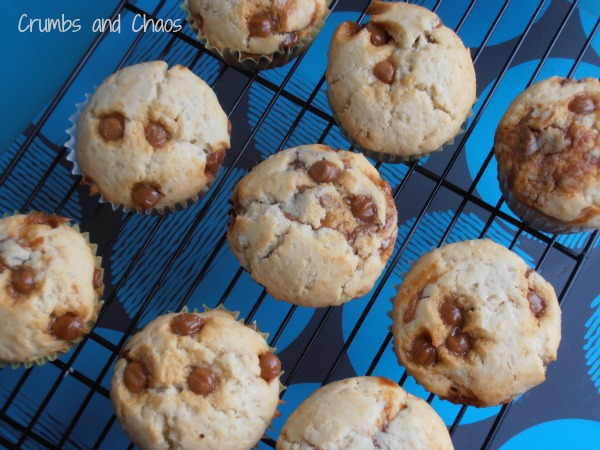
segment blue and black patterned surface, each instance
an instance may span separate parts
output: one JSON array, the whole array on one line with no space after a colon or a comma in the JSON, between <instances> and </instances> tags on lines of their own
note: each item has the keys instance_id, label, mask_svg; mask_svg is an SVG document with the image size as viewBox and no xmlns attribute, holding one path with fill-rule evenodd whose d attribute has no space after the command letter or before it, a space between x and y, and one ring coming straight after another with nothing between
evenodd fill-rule
<instances>
[{"instance_id":1,"label":"blue and black patterned surface","mask_svg":"<svg viewBox=\"0 0 600 450\"><path fill-rule=\"evenodd\" d=\"M254 74L242 73L201 52L187 26L178 36L166 33L132 33L127 25L140 10L161 18L184 18L177 1L140 0L122 5L123 33L103 35L57 103L38 117L0 158L0 210L6 211L35 209L70 216L90 233L103 258L106 285L105 308L92 335L59 361L29 370L0 369L0 446L26 448L125 448L130 444L112 413L108 391L117 352L130 335L158 315L181 307L198 308L220 304L256 321L282 359L288 389L283 394L282 417L274 421L269 437L275 439L289 413L320 384L355 375L382 375L401 382L407 390L430 401L452 431L455 449L600 449L600 241L597 232L553 237L524 228L501 201L491 149L496 125L510 101L529 84L552 75L600 77L600 38L595 36L599 22L578 5L564 0L542 1L456 0L419 2L438 13L446 25L456 29L474 56L478 82L478 100L464 133L445 151L411 165L379 165L379 170L393 188L399 213L399 239L387 269L370 294L336 308L319 309L297 308L273 299L243 271L229 250L225 237L231 190L238 179L263 158L283 148L320 141L335 148L350 148L332 121L324 93L328 42L336 26L344 20L359 20L368 1L337 1L324 30L303 58L280 69ZM389 300L413 260L440 244L485 236L513 249L555 286L563 306L563 338L556 363L549 365L547 382L518 398L510 407L466 408L433 397L404 373L391 348ZM155 59L186 65L213 86L234 127L232 146L216 184L206 197L185 210L161 217L125 214L98 203L71 173L64 149L68 119L79 102L118 67ZM271 448L272 441L266 439L260 448Z\"/></svg>"}]
</instances>

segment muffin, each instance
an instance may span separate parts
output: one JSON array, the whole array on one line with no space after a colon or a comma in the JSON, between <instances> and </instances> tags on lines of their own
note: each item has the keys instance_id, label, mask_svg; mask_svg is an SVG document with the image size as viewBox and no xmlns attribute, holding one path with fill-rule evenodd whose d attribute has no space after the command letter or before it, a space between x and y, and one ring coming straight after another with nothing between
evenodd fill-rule
<instances>
[{"instance_id":1,"label":"muffin","mask_svg":"<svg viewBox=\"0 0 600 450\"><path fill-rule=\"evenodd\" d=\"M353 22L343 22L335 31L330 46L326 78L328 86L327 95L335 119L341 126L354 146L377 160L395 162L421 158L439 149L458 134L476 99L476 79L470 52L452 30L444 26L438 16L425 8L412 4L375 1L369 8L370 22L362 27Z\"/></svg>"},{"instance_id":2,"label":"muffin","mask_svg":"<svg viewBox=\"0 0 600 450\"><path fill-rule=\"evenodd\" d=\"M127 67L108 77L91 98L79 119L76 134L76 162L92 194L99 192L104 200L118 206L143 212L154 210L161 212L197 199L199 194L205 193L216 178L230 143L230 124L213 91L206 83L185 67L178 65L169 68L164 61L153 61Z\"/></svg>"},{"instance_id":3,"label":"muffin","mask_svg":"<svg viewBox=\"0 0 600 450\"><path fill-rule=\"evenodd\" d=\"M274 298L299 305L314 307L337 305L365 294L372 288L392 253L397 235L397 213L390 187L363 155L341 150L335 151L325 145L306 145L285 150L270 157L258 165L235 186L232 197L233 211L227 234L230 248L242 265Z\"/></svg>"},{"instance_id":4,"label":"muffin","mask_svg":"<svg viewBox=\"0 0 600 450\"><path fill-rule=\"evenodd\" d=\"M394 349L400 361L411 375L428 390L452 402L480 406L498 405L509 401L545 380L546 365L555 360L561 336L561 312L553 287L515 254L504 247L489 240L472 240L444 246L421 257L408 272L394 300L392 315L393 323Z\"/></svg>"},{"instance_id":5,"label":"muffin","mask_svg":"<svg viewBox=\"0 0 600 450\"><path fill-rule=\"evenodd\" d=\"M552 233L570 233L600 229L600 81L595 78L586 78L579 81L558 77L553 77L530 86L513 101L499 123L494 140L499 180L504 197L509 207L528 225L541 231Z\"/></svg>"},{"instance_id":6,"label":"muffin","mask_svg":"<svg viewBox=\"0 0 600 450\"><path fill-rule=\"evenodd\" d=\"M445 424L429 404L423 400L408 393L395 383L383 377L357 377L335 382L322 387L316 391L309 397L291 414L281 432L276 445L276 450L307 450L326 449L330 450L361 449L382 449L386 450L407 449L432 449L441 450L454 449Z\"/></svg>"},{"instance_id":7,"label":"muffin","mask_svg":"<svg viewBox=\"0 0 600 450\"><path fill-rule=\"evenodd\" d=\"M132 441L141 449L215 449L248 450L257 443L275 415L279 399L281 367L280 361L255 327L246 326L230 313L222 309L199 313L181 312L160 316L131 338L122 351L115 367L110 394L117 417Z\"/></svg>"},{"instance_id":8,"label":"muffin","mask_svg":"<svg viewBox=\"0 0 600 450\"><path fill-rule=\"evenodd\" d=\"M95 324L100 306L99 299L103 294L102 272L99 259L95 255L96 247L89 244L87 235L68 225L69 219L40 212L35 212L27 215L18 214L0 219L0 366L8 364L30 366L36 363L40 364L56 358L73 347Z\"/></svg>"},{"instance_id":9,"label":"muffin","mask_svg":"<svg viewBox=\"0 0 600 450\"><path fill-rule=\"evenodd\" d=\"M321 29L329 12L327 6L331 0L280 0L276 2L265 0L185 0L182 8L187 14L186 18L197 35L197 39L204 44L207 49L220 56L230 65L247 70L257 70L278 67L283 65L300 54L302 50L308 47Z\"/></svg>"}]
</instances>

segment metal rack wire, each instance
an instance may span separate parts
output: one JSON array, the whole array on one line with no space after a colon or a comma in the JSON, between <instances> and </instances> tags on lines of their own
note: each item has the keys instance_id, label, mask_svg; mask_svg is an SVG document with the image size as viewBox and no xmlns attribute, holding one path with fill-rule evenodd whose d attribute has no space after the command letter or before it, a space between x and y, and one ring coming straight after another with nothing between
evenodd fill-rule
<instances>
[{"instance_id":1,"label":"metal rack wire","mask_svg":"<svg viewBox=\"0 0 600 450\"><path fill-rule=\"evenodd\" d=\"M107 399L110 393L103 383L110 374L120 348L138 328L144 315L177 262L187 249L202 223L210 216L219 197L239 174L235 170L254 144L254 138L280 98L297 106L298 110L288 130L273 151L284 149L308 113L325 122L318 142L324 142L336 127L331 115L315 104L325 82L323 75L305 99L286 87L305 56L301 55L277 83L260 73L244 73L220 63L211 85L217 91L226 80L234 77L239 85L236 97L230 102L228 116L234 115L252 86L260 86L272 94L249 134L232 148L217 181L202 203L186 232L143 299L136 313L131 316L120 339L115 343L94 330L68 355L51 363L58 371L56 378L32 413L25 418L16 418L10 410L16 399L27 390L26 383L36 369L25 370L0 406L0 428L11 428L11 433L0 433L0 445L9 448L102 448L111 430L118 426L113 415L106 421L99 435L89 442L71 440L71 434L97 394ZM466 144L507 72L513 65L523 45L546 3L542 0L538 4L523 31L514 41L510 53L498 64L499 72L488 93L482 98L465 132L454 145L438 158L438 167L412 162L397 184L392 184L394 197L399 205L414 179L425 180L431 188L403 239L399 241L384 273L368 297L361 313L346 339L335 350L335 354L320 383L328 383L344 373L345 357L373 308L413 240L418 236L425 216L444 191L460 199L437 245L447 242L463 212L473 207L483 211L488 217L479 232L479 237L487 236L493 224L500 222L514 228L510 249L514 248L525 234L539 242L541 253L535 262L536 269L540 270L552 252L557 252L570 261L570 270L559 292L560 303L566 299L598 240L598 232L589 235L580 252L562 243L557 236L549 236L525 226L504 209L502 199L493 205L477 194L476 189L494 156L491 149L468 186L462 186L450 179L454 166L464 154ZM28 152L32 152L37 139L56 152L52 162L39 177L18 209L25 211L30 209L58 167L66 166L66 149L45 138L42 129L106 37L103 32L96 39L59 92L21 142L0 176L0 186L4 186ZM83 399L68 422L60 425L58 434L40 431L40 420L69 376L86 386ZM308 358L339 309L331 307L315 312L314 323L293 360L288 362L282 382L287 385L293 384L301 370L306 370ZM149 250L168 216L153 218L144 241L135 252L119 280L106 286L105 303L97 323L102 324L114 303L118 301L118 293L132 275L141 259ZM227 245L224 225L220 234L183 294L170 309L177 310L186 305L197 289L206 279L217 258ZM187 32L172 32L157 57L162 60L177 45L191 56L189 65L194 66L206 58L213 59ZM548 34L549 41L527 85L536 80L578 7L576 1L565 6L557 27ZM93 377L78 368L78 358L89 340L110 353L97 376ZM161 0L152 11L146 11L134 2L122 0L113 13L112 19L125 12L158 18L164 9L174 5L172 1ZM508 0L503 3L472 56L476 67L494 32L510 6ZM499 410L477 448L494 448L494 440L510 408L510 403ZM81 224L82 231L97 228L106 214L114 214L108 205L97 204L84 217ZM102 256L106 259L113 251L118 238L134 215L128 213L101 245ZM572 76L588 50L600 25L598 21L577 52L568 76ZM290 306L268 343L275 347L293 318L298 308ZM80 187L81 178L73 176L70 186L52 213L61 214ZM391 342L391 333L387 332L365 374L373 374ZM226 303L244 274L243 269L237 268L216 304ZM115 70L131 63L130 59L142 41L145 34L140 33L130 44ZM247 314L246 321L252 321L267 297L262 289ZM466 7L454 29L459 33L478 2L473 0ZM468 408L461 407L449 428L454 437ZM369 1L362 1L359 20L363 20ZM262 444L267 448L276 446L273 438L264 438ZM437 12L444 2L439 0L430 8ZM398 381L402 386L409 376L404 372ZM345 2L332 2L332 12ZM431 403L435 397L430 394L427 400ZM456 448L462 448L460 442L455 442Z\"/></svg>"}]
</instances>

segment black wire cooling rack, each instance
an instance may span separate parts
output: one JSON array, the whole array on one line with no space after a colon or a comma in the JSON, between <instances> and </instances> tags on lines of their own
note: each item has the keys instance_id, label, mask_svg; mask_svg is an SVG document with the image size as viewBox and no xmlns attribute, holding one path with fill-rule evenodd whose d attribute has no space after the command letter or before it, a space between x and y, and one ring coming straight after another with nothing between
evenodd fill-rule
<instances>
[{"instance_id":1,"label":"black wire cooling rack","mask_svg":"<svg viewBox=\"0 0 600 450\"><path fill-rule=\"evenodd\" d=\"M509 212L496 191L488 192L494 170L490 137L501 109L497 102L542 78L555 74L580 77L598 66L595 38L600 22L589 19L576 1L440 1L419 3L437 12L461 37L472 36L475 43L469 43L478 77L478 101L463 133L443 151L422 162L398 165L376 164L385 179L391 183L399 213L400 234L396 248L381 278L367 296L340 307L309 310L274 301L243 271L229 253L225 236L229 195L235 182L264 156L294 145L317 142L350 149L336 127L324 98L325 82L322 70L328 39L279 70L251 74L228 67L202 48L186 25L180 32L131 34L117 37L108 32L100 33L50 104L5 154L0 179L0 203L5 210L41 210L74 217L98 244L106 274L105 304L96 327L74 350L55 361L29 370L5 368L0 371L0 445L9 448L110 448L131 447L110 409L109 394L110 376L120 348L136 330L161 313L203 303L244 310L242 315L270 331L269 345L277 346L287 341L279 353L285 370L282 380L289 388L282 397L291 404L299 403L292 392L297 385L317 386L352 375L388 375L442 411L457 449L500 448L515 435L548 419L559 419L567 401L558 401L549 409L547 399L559 385L586 377L593 360L587 359L575 373L570 362L556 363L561 369L550 369L547 383L518 401L526 406L511 409L512 403L473 418L468 407L450 406L421 389L391 357L390 321L380 313L391 308L388 299L410 263L427 249L465 238L489 237L515 250L554 284L564 311L564 324L580 329L591 304L576 299L565 308L566 298L600 295L600 285L596 275L598 232L568 236L547 235L526 227ZM234 125L232 146L219 177L207 196L186 210L162 216L127 215L89 197L78 176L71 175L65 148L67 117L75 111L75 104L107 75L123 66L154 59L184 64L206 79L216 92ZM111 15L129 20L136 15L149 19L184 18L177 1L122 1ZM332 33L336 20L364 20L368 1L332 1L332 13L322 34ZM600 409L575 398L574 415L600 421ZM261 448L273 448L288 409L278 425L260 442ZM591 380L587 395L598 395Z\"/></svg>"}]
</instances>

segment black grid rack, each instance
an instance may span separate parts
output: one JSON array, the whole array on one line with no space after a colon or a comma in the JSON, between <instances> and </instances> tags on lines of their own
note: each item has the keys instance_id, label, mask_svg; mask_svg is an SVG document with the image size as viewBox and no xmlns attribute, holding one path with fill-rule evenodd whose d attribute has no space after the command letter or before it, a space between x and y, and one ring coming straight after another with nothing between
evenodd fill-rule
<instances>
[{"instance_id":1,"label":"black grid rack","mask_svg":"<svg viewBox=\"0 0 600 450\"><path fill-rule=\"evenodd\" d=\"M26 422L14 418L10 412L11 406L26 388L27 380L37 368L25 370L0 408L0 428L11 428L13 439L0 432L0 445L9 448L88 448L69 437L96 394L108 398L109 392L101 381L110 374L120 348L138 328L138 324L178 259L185 251L196 231L206 219L220 192L226 188L226 180L239 175L232 169L239 166L244 154L251 151L254 137L278 100L282 98L298 107L289 129L272 151L284 149L306 114L312 114L326 123L318 142L324 142L327 136L336 126L329 112L314 104L325 82L323 75L305 100L285 88L304 58L301 54L278 84L261 73L246 73L219 63L218 72L210 86L217 90L234 79L240 87L227 106L228 115L233 117L252 86L259 85L272 94L259 116L257 123L243 140L235 140L217 181L205 199L188 229L133 316L127 320L123 336L117 344L93 330L72 352L52 363L60 373ZM568 296L598 240L598 232L589 235L578 250L561 243L559 236L549 236L525 226L505 210L501 200L492 205L477 194L476 189L493 157L492 149L485 149L487 155L479 170L466 187L453 180L451 174L456 162L464 156L465 145L506 73L516 63L526 40L539 39L544 42L538 65L526 85L536 81L547 59L565 43L561 39L573 20L579 2L555 1L560 14L553 28L546 30L544 38L529 34L548 2L540 1L522 33L509 43L509 51L496 61L494 52L487 53L489 40L512 3L508 0L501 4L494 20L486 30L479 47L472 50L476 71L493 61L498 74L488 93L479 99L480 103L466 130L449 149L432 158L431 164L410 163L401 180L392 186L397 205L401 209L414 178L418 178L429 186L429 191L418 205L405 237L399 241L384 273L364 304L364 308L347 338L331 345L332 356L318 381L324 384L339 378L347 371L346 355L378 298L383 295L384 287L415 237L426 213L439 200L442 191L457 199L454 214L436 245L446 243L462 212L474 208L488 216L478 236L487 236L493 224L499 221L515 228L510 245L511 250L525 234L536 240L539 246L534 268L540 270L551 254L557 253L567 264L568 272L557 288L561 305ZM59 166L67 166L65 148L44 137L43 127L106 36L100 33L58 93L36 123L29 128L18 144L18 148L0 176L0 190L27 153L35 151L35 142L40 141L55 152L52 162L39 177L18 209L26 212L41 194L47 181ZM83 399L69 422L58 433L51 436L40 431L35 426L67 377L73 377L87 388ZM309 369L311 349L320 344L329 323L340 312L337 307L317 309L296 353L284 360L285 373L282 380L285 385L293 384L298 374ZM143 244L139 247L118 281L106 284L105 303L98 322L104 323L112 303L117 302L117 293L132 275L139 261L152 245L152 240L167 218L163 216L155 218ZM503 406L490 422L479 442L467 444L455 435L468 407L461 407L449 428L457 448L495 448L494 440L511 407L510 403ZM196 65L203 57L217 60L185 31L172 33L159 43L162 47L158 59L164 58L175 44L185 49L190 58L189 66ZM110 356L97 376L92 377L77 368L77 359L87 341L93 341L109 352ZM168 308L177 310L184 306L206 277L217 256L226 245L224 225L212 249L178 303ZM163 10L175 2L161 0L152 11L145 11L134 2L122 0L112 14L113 18L125 11L149 18L158 18ZM120 214L111 210L109 205L97 205L82 218L82 231L99 229L105 217ZM600 25L598 20L590 33L578 42L573 64L567 76L572 76L587 53ZM118 237L135 214L126 214L101 245L100 252L105 259L109 256ZM275 347L298 308L292 305L269 339L269 344ZM61 214L74 193L81 189L81 178L72 176L72 183L52 213ZM367 370L359 375L371 375L391 343L391 333L387 332ZM238 268L216 304L225 303L244 274L243 269ZM102 448L108 433L118 424L113 415L89 448ZM130 63L130 58L145 35L139 32L114 70ZM251 322L268 295L262 289L245 319ZM458 33L478 3L473 0L467 6L455 29ZM348 5L350 1L334 0L330 7L332 11ZM358 20L364 20L368 1L358 1L362 10ZM272 438L264 438L262 444L267 448L276 446ZM438 0L431 9L438 11L445 3ZM402 386L408 378L405 372L397 381ZM431 394L427 400L431 403L435 398ZM376 164L381 170L386 165Z\"/></svg>"}]
</instances>

